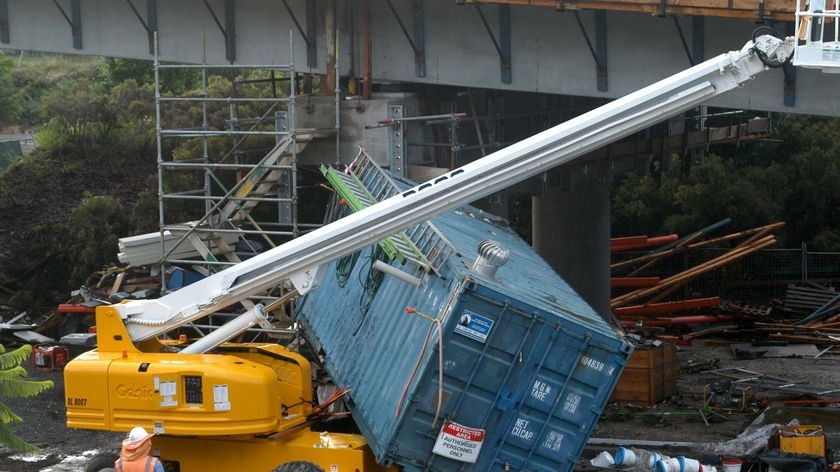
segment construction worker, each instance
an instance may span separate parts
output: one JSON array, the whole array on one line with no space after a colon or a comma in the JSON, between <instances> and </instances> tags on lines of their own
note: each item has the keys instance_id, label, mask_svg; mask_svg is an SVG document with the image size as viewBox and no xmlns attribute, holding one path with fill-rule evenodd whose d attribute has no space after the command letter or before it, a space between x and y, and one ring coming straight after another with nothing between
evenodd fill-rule
<instances>
[{"instance_id":1,"label":"construction worker","mask_svg":"<svg viewBox=\"0 0 840 472\"><path fill-rule=\"evenodd\" d=\"M144 428L137 426L132 429L127 437L122 443L122 448L119 459L115 463L115 472L165 472L161 461L156 457L150 455L151 447L151 439L154 435L147 432Z\"/></svg>"}]
</instances>

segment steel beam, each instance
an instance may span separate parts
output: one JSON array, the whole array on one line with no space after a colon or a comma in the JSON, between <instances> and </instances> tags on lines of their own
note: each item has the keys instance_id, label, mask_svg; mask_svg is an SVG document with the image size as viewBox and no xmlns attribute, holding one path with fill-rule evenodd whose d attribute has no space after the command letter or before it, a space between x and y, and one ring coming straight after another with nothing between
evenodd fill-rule
<instances>
[{"instance_id":1,"label":"steel beam","mask_svg":"<svg viewBox=\"0 0 840 472\"><path fill-rule=\"evenodd\" d=\"M417 77L426 77L425 51L425 27L424 0L413 0L412 13L415 50L415 73Z\"/></svg>"},{"instance_id":2,"label":"steel beam","mask_svg":"<svg viewBox=\"0 0 840 472\"><path fill-rule=\"evenodd\" d=\"M150 54L154 55L155 53L156 34L159 36L158 25L157 4L157 0L147 0L147 22L149 30L148 31ZM160 52L160 47L158 43L158 55Z\"/></svg>"},{"instance_id":3,"label":"steel beam","mask_svg":"<svg viewBox=\"0 0 840 472\"><path fill-rule=\"evenodd\" d=\"M399 26L403 34L413 51L415 56L415 74L419 77L425 77L425 47L423 4L423 0L412 0L413 36L409 33L405 25L391 0L385 0Z\"/></svg>"},{"instance_id":4,"label":"steel beam","mask_svg":"<svg viewBox=\"0 0 840 472\"><path fill-rule=\"evenodd\" d=\"M792 64L788 63L783 66L784 78L784 96L783 102L786 107L795 107L796 103L796 69Z\"/></svg>"},{"instance_id":5,"label":"steel beam","mask_svg":"<svg viewBox=\"0 0 840 472\"><path fill-rule=\"evenodd\" d=\"M307 63L308 67L313 68L317 67L317 52L316 48L317 44L317 10L316 1L312 0L306 0L306 37L311 40L307 43Z\"/></svg>"},{"instance_id":6,"label":"steel beam","mask_svg":"<svg viewBox=\"0 0 840 472\"><path fill-rule=\"evenodd\" d=\"M607 58L607 46L606 11L599 10L594 12L595 16L595 36L596 43L594 47L580 17L578 11L573 11L573 14L595 63L596 67L596 86L598 91L608 91Z\"/></svg>"},{"instance_id":7,"label":"steel beam","mask_svg":"<svg viewBox=\"0 0 840 472\"><path fill-rule=\"evenodd\" d=\"M235 16L235 0L225 0L225 34L226 58L231 64L235 62L236 58L236 39Z\"/></svg>"},{"instance_id":8,"label":"steel beam","mask_svg":"<svg viewBox=\"0 0 840 472\"><path fill-rule=\"evenodd\" d=\"M81 0L71 0L71 12L69 16L58 0L53 0L53 2L61 14L70 25L73 39L73 49L82 49L81 13Z\"/></svg>"},{"instance_id":9,"label":"steel beam","mask_svg":"<svg viewBox=\"0 0 840 472\"><path fill-rule=\"evenodd\" d=\"M223 35L225 35L226 34L224 26L221 23L218 17L210 4L209 4L207 0L203 0L203 2L208 11L211 15L217 26Z\"/></svg>"},{"instance_id":10,"label":"steel beam","mask_svg":"<svg viewBox=\"0 0 840 472\"><path fill-rule=\"evenodd\" d=\"M83 45L82 40L82 31L81 8L81 0L71 0L71 12L72 22L71 26L73 38L73 45L74 49L82 49Z\"/></svg>"},{"instance_id":11,"label":"steel beam","mask_svg":"<svg viewBox=\"0 0 840 472\"><path fill-rule=\"evenodd\" d=\"M512 80L511 52L512 48L511 43L511 31L512 27L511 22L510 5L503 4L499 6L500 43L501 51L500 57L501 77L502 83L510 84Z\"/></svg>"},{"instance_id":12,"label":"steel beam","mask_svg":"<svg viewBox=\"0 0 840 472\"><path fill-rule=\"evenodd\" d=\"M690 49L684 33L677 16L672 16L673 20L686 55L691 66L698 64L703 61L704 51L704 17L700 16L692 16L692 44Z\"/></svg>"},{"instance_id":13,"label":"steel beam","mask_svg":"<svg viewBox=\"0 0 840 472\"><path fill-rule=\"evenodd\" d=\"M794 107L796 104L796 69L790 62L786 62L782 67L784 73L783 100L784 105L788 107ZM795 27L793 22L785 22L785 30L787 35L791 36L795 34Z\"/></svg>"},{"instance_id":14,"label":"steel beam","mask_svg":"<svg viewBox=\"0 0 840 472\"><path fill-rule=\"evenodd\" d=\"M207 0L203 0L203 2L223 36L225 40L226 59L232 64L236 61L235 35L235 0L224 0L225 25L223 25L216 13Z\"/></svg>"},{"instance_id":15,"label":"steel beam","mask_svg":"<svg viewBox=\"0 0 840 472\"><path fill-rule=\"evenodd\" d=\"M510 6L505 4L499 6L499 39L498 41L481 8L481 4L475 4L476 10L500 58L501 78L501 83L511 83L511 48L510 35L511 31L510 22Z\"/></svg>"},{"instance_id":16,"label":"steel beam","mask_svg":"<svg viewBox=\"0 0 840 472\"><path fill-rule=\"evenodd\" d=\"M147 17L145 20L139 13L132 0L125 0L138 20L147 32L149 44L149 53L153 55L155 52L154 47L155 49L155 32L157 32L157 0L147 0Z\"/></svg>"},{"instance_id":17,"label":"steel beam","mask_svg":"<svg viewBox=\"0 0 840 472\"><path fill-rule=\"evenodd\" d=\"M307 31L304 30L294 12L289 5L287 0L281 0L295 26L306 44L307 50L307 61L309 67L315 67L315 62L317 57L315 47L316 36L310 36ZM307 1L307 20L309 19L309 5L314 5L313 1ZM309 22L307 21L307 29L309 29Z\"/></svg>"},{"instance_id":18,"label":"steel beam","mask_svg":"<svg viewBox=\"0 0 840 472\"><path fill-rule=\"evenodd\" d=\"M337 25L337 21L336 0L325 0L322 4L324 8L323 20L324 26L324 35L326 66L325 74L319 87L321 95L325 95L338 94L339 72L336 67L338 63L338 52L339 43ZM336 113L336 120L340 115Z\"/></svg>"},{"instance_id":19,"label":"steel beam","mask_svg":"<svg viewBox=\"0 0 840 472\"><path fill-rule=\"evenodd\" d=\"M603 10L596 10L595 15L596 47L597 58L597 87L598 91L608 91L607 53L607 27L606 16L607 12Z\"/></svg>"},{"instance_id":20,"label":"steel beam","mask_svg":"<svg viewBox=\"0 0 840 472\"><path fill-rule=\"evenodd\" d=\"M9 21L9 17L7 0L0 0L0 43L10 43Z\"/></svg>"},{"instance_id":21,"label":"steel beam","mask_svg":"<svg viewBox=\"0 0 840 472\"><path fill-rule=\"evenodd\" d=\"M680 24L677 16L672 16L673 21L682 45L690 65L692 66L696 64L693 57L692 53L689 48L684 34L682 28Z\"/></svg>"},{"instance_id":22,"label":"steel beam","mask_svg":"<svg viewBox=\"0 0 840 472\"><path fill-rule=\"evenodd\" d=\"M363 28L362 53L362 76L363 80L362 87L362 99L369 100L372 96L372 19L371 6L372 0L363 0L362 19Z\"/></svg>"},{"instance_id":23,"label":"steel beam","mask_svg":"<svg viewBox=\"0 0 840 472\"><path fill-rule=\"evenodd\" d=\"M705 21L703 16L695 15L697 16L692 16L692 51L694 62L694 64L698 64L704 61L705 51Z\"/></svg>"}]
</instances>

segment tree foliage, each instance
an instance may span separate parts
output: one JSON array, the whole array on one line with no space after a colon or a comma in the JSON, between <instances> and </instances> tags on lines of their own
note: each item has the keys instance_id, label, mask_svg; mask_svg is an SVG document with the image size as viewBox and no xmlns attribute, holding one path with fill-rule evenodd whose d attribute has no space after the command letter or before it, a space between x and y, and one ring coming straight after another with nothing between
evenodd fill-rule
<instances>
[{"instance_id":1,"label":"tree foliage","mask_svg":"<svg viewBox=\"0 0 840 472\"><path fill-rule=\"evenodd\" d=\"M0 219L5 230L0 235L0 283L14 292L9 302L35 313L47 311L85 281L90 273L116 260L117 237L129 234L130 209L148 184L147 177L155 172L154 94L152 85L129 80L114 84L104 78L100 63L82 59L70 66L66 60L39 58L23 59L22 65L12 71L13 82L19 79L27 81L16 93L18 100L24 95L28 117L47 117L37 133L35 150L1 172ZM67 70L56 70L54 64L63 64ZM27 107L35 102L35 112ZM41 74L32 73L39 68Z\"/></svg>"},{"instance_id":2,"label":"tree foliage","mask_svg":"<svg viewBox=\"0 0 840 472\"><path fill-rule=\"evenodd\" d=\"M88 193L79 205L72 211L71 220L74 228L75 248L77 263L74 265L72 279L81 285L89 275L108 263L117 263L116 250L119 237L128 234L129 223L120 203L116 198L109 196L95 196Z\"/></svg>"},{"instance_id":3,"label":"tree foliage","mask_svg":"<svg viewBox=\"0 0 840 472\"><path fill-rule=\"evenodd\" d=\"M107 92L101 91L101 85L88 80L81 80L68 90L58 90L45 94L41 100L42 113L50 118L47 127L49 140L39 139L39 146L47 152L63 152L73 149L80 153L86 153L94 144L101 146L109 144L130 145L138 145L135 141L140 140L140 145L151 146L153 125L151 118L153 98L153 91L150 85L139 85L131 79L116 85Z\"/></svg>"},{"instance_id":4,"label":"tree foliage","mask_svg":"<svg viewBox=\"0 0 840 472\"><path fill-rule=\"evenodd\" d=\"M140 84L149 85L154 85L154 66L152 61L135 59L113 58L105 58L100 70L104 80L112 86L131 80L135 81ZM162 69L161 74L161 88L163 93L180 95L200 87L200 74L198 70L186 69Z\"/></svg>"},{"instance_id":5,"label":"tree foliage","mask_svg":"<svg viewBox=\"0 0 840 472\"><path fill-rule=\"evenodd\" d=\"M739 228L755 227L775 221L787 221L783 234L783 243L797 246L803 241L816 250L840 251L840 162L836 157L840 152L840 120L786 115L779 115L774 122L774 135L780 141L751 143L736 147L717 147L716 153L686 164L679 157L674 159L669 169L656 172L651 176L629 175L623 176L613 190L613 234L630 234L674 232L686 234L729 216Z\"/></svg>"},{"instance_id":6,"label":"tree foliage","mask_svg":"<svg viewBox=\"0 0 840 472\"><path fill-rule=\"evenodd\" d=\"M11 398L26 398L38 395L48 389L53 387L53 382L49 380L39 381L26 380L27 370L20 365L28 360L32 350L32 345L25 344L12 351L6 351L4 347L0 344L0 397ZM23 421L21 417L14 413L10 408L0 401L0 442L18 452L31 452L39 450L33 445L28 443L13 433L7 426L10 423Z\"/></svg>"},{"instance_id":7,"label":"tree foliage","mask_svg":"<svg viewBox=\"0 0 840 472\"><path fill-rule=\"evenodd\" d=\"M26 56L18 65L4 59L0 72L0 97L9 96L18 107L12 118L22 125L38 124L35 150L0 173L0 220L9 231L0 232L0 285L14 289L10 302L35 312L44 312L85 281L88 274L115 261L118 237L157 230L159 225L156 168L155 129L154 70L150 61ZM161 91L167 95L202 96L199 71L165 69L160 74ZM202 126L202 104L195 102L166 102L165 128L193 128ZM205 150L203 139L171 139L163 141L163 152L175 160L201 159ZM165 219L171 223L186 221L204 213L204 203L197 200L167 201ZM165 177L166 192L191 191L205 186L203 171L172 172ZM230 96L237 78L227 73L209 76L206 91L210 97ZM237 83L239 93L249 96L267 96L288 93L288 81L274 89L266 83ZM231 108L226 102L208 105L208 129L228 129ZM248 117L273 114L252 103L243 103L235 107L241 117ZM249 137L245 144L247 149L266 150L275 145L272 137ZM224 154L230 146L230 138L214 138L207 140L212 156ZM224 192L236 183L232 174L210 184ZM261 78L250 72L238 78Z\"/></svg>"},{"instance_id":8,"label":"tree foliage","mask_svg":"<svg viewBox=\"0 0 840 472\"><path fill-rule=\"evenodd\" d=\"M50 56L30 53L14 66L11 73L12 118L17 123L25 127L38 125L48 120L41 114L40 100L43 95L54 90L70 88L78 81L86 78L95 80L98 75L98 68L101 60L95 58Z\"/></svg>"},{"instance_id":9,"label":"tree foliage","mask_svg":"<svg viewBox=\"0 0 840 472\"><path fill-rule=\"evenodd\" d=\"M11 72L15 62L10 58L6 56L0 50L0 121L8 120L12 118L16 115L14 101L14 91L12 85L12 79Z\"/></svg>"}]
</instances>

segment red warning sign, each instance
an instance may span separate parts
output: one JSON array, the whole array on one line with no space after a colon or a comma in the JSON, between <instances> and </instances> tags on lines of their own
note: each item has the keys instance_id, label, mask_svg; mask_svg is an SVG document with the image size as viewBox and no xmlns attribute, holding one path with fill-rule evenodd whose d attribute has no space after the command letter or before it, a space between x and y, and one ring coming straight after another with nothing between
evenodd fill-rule
<instances>
[{"instance_id":1,"label":"red warning sign","mask_svg":"<svg viewBox=\"0 0 840 472\"><path fill-rule=\"evenodd\" d=\"M433 453L463 462L475 463L480 452L485 435L485 430L467 427L451 421L446 420L442 427L433 449Z\"/></svg>"}]
</instances>

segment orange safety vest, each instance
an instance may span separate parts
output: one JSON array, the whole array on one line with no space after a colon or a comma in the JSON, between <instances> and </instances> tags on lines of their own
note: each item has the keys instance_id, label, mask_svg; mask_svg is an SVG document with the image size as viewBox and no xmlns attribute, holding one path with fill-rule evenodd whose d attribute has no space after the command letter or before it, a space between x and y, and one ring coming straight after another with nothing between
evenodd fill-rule
<instances>
[{"instance_id":1,"label":"orange safety vest","mask_svg":"<svg viewBox=\"0 0 840 472\"><path fill-rule=\"evenodd\" d=\"M115 468L116 472L154 472L156 465L159 461L155 456L146 456L145 459L141 457L135 460L125 461L122 459L118 459L115 463Z\"/></svg>"}]
</instances>

